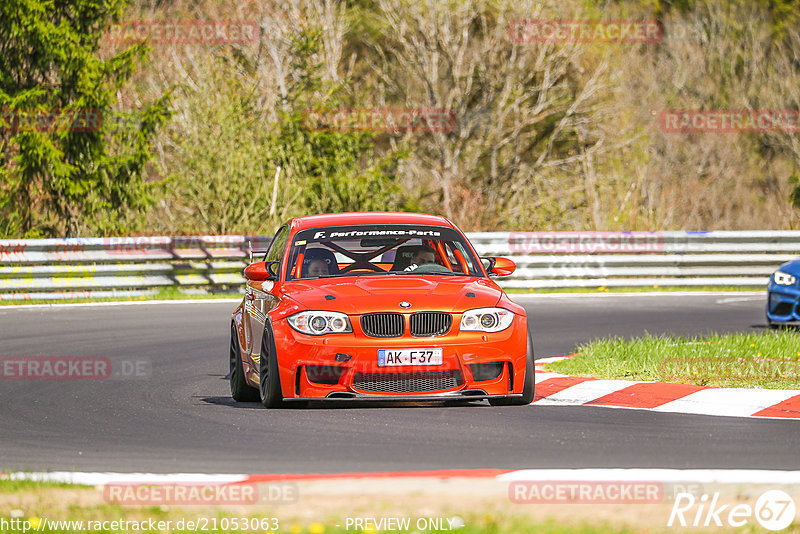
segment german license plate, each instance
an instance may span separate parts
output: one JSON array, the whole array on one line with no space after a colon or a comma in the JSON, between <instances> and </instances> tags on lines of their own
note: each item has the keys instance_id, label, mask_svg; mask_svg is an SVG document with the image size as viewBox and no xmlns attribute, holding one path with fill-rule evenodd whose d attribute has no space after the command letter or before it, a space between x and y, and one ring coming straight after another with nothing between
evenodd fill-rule
<instances>
[{"instance_id":1,"label":"german license plate","mask_svg":"<svg viewBox=\"0 0 800 534\"><path fill-rule=\"evenodd\" d=\"M417 348L413 349L378 349L378 367L408 366L441 365L443 362L442 348Z\"/></svg>"}]
</instances>

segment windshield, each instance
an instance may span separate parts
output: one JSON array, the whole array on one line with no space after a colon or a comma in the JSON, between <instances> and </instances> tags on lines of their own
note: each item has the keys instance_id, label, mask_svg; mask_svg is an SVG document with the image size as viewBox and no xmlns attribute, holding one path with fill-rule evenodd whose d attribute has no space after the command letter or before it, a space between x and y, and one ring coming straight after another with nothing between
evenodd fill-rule
<instances>
[{"instance_id":1,"label":"windshield","mask_svg":"<svg viewBox=\"0 0 800 534\"><path fill-rule=\"evenodd\" d=\"M391 225L362 225L313 228L298 232L293 239L286 280L328 277L355 276L387 276L417 274L456 276L483 276L477 259L461 234L451 228L435 226Z\"/></svg>"}]
</instances>

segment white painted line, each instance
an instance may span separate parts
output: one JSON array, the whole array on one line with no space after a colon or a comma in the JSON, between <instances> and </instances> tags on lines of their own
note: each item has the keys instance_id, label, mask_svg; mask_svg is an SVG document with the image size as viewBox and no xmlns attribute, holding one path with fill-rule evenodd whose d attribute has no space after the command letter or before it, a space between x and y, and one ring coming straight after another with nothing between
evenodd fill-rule
<instances>
[{"instance_id":1,"label":"white painted line","mask_svg":"<svg viewBox=\"0 0 800 534\"><path fill-rule=\"evenodd\" d=\"M766 301L766 293L757 296L747 297L735 297L720 299L715 302L718 304L722 304L739 302Z\"/></svg>"},{"instance_id":2,"label":"white painted line","mask_svg":"<svg viewBox=\"0 0 800 534\"><path fill-rule=\"evenodd\" d=\"M721 469L656 469L591 468L587 469L542 469L520 470L496 476L498 480L505 481L525 480L536 481L643 481L717 483L752 484L800 484L800 471L758 470L736 469L727 470Z\"/></svg>"},{"instance_id":3,"label":"white painted line","mask_svg":"<svg viewBox=\"0 0 800 534\"><path fill-rule=\"evenodd\" d=\"M652 411L654 409L647 407L626 406L606 405L596 405L590 404L589 407L608 408L612 409L625 410ZM768 419L786 422L787 421L796 421L798 418L784 417L767 417L763 416L753 417L751 414L743 418L762 420ZM694 413L686 415L707 415L712 417L723 416L726 415L715 414ZM531 405L535 404L537 405L541 403L541 400L537 401L533 401ZM686 413L684 412L666 412L662 411L662 413ZM737 414L730 417L739 417Z\"/></svg>"},{"instance_id":4,"label":"white painted line","mask_svg":"<svg viewBox=\"0 0 800 534\"><path fill-rule=\"evenodd\" d=\"M21 480L28 480L44 482L53 482L89 485L146 483L191 483L224 484L247 480L248 475L238 474L218 474L186 473L164 474L142 473L87 472L17 472L0 475L0 479Z\"/></svg>"},{"instance_id":5,"label":"white painted line","mask_svg":"<svg viewBox=\"0 0 800 534\"><path fill-rule=\"evenodd\" d=\"M799 394L800 392L787 390L759 390L740 388L712 388L699 391L652 409L655 411L724 416L747 417L755 413Z\"/></svg>"},{"instance_id":6,"label":"white painted line","mask_svg":"<svg viewBox=\"0 0 800 534\"><path fill-rule=\"evenodd\" d=\"M588 380L565 389L545 398L539 400L534 403L537 405L581 405L640 382L635 381L617 380Z\"/></svg>"},{"instance_id":7,"label":"white painted line","mask_svg":"<svg viewBox=\"0 0 800 534\"><path fill-rule=\"evenodd\" d=\"M503 482L520 481L633 481L682 482L734 484L800 485L800 471L731 469L675 469L653 468L588 468L562 469L524 469L493 476L488 474L485 478ZM196 483L219 484L242 482L249 480L251 475L239 474L213 474L191 473L162 474L144 473L83 472L20 472L0 475L0 479L28 480L89 485L152 483ZM358 472L353 478L364 479L366 474ZM383 478L387 474L378 472L374 476ZM424 478L425 474L421 473L419 478ZM441 477L435 472L433 476ZM336 480L343 480L337 476Z\"/></svg>"},{"instance_id":8,"label":"white painted line","mask_svg":"<svg viewBox=\"0 0 800 534\"><path fill-rule=\"evenodd\" d=\"M39 309L43 308L58 309L81 307L118 306L160 305L161 304L198 304L221 303L241 303L242 297L238 298L198 299L160 300L126 301L104 302L66 303L52 303L40 304L18 305L0 305L0 312L9 310L28 309Z\"/></svg>"}]
</instances>

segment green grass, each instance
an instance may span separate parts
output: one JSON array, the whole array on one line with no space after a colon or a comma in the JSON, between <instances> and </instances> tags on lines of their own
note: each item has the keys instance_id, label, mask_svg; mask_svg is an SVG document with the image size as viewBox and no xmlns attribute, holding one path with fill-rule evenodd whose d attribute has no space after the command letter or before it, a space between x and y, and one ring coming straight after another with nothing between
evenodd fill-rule
<instances>
[{"instance_id":1,"label":"green grass","mask_svg":"<svg viewBox=\"0 0 800 534\"><path fill-rule=\"evenodd\" d=\"M84 534L88 532L127 532L118 529L98 530L89 527L88 521L164 522L162 526L169 526L167 530L141 528L135 532L202 532L237 533L248 532L298 534L365 534L361 528L346 527L345 516L334 515L311 520L303 513L301 518L278 507L272 510L228 511L213 507L185 506L136 506L111 504L96 501L97 489L93 487L49 482L0 480L0 518L6 521L6 528L0 527L0 532L24 532L23 522L28 524L27 532L41 532L71 534ZM448 527L447 518L460 517L463 527L453 530L459 534L593 534L637 532L622 525L613 525L577 518L568 525L548 517L533 519L526 515L500 513L488 505L485 511L471 509L467 514L442 510L420 514L398 512L385 517L407 518L412 526L407 532L451 532L446 529L414 529L419 518L435 518L443 521L443 526ZM239 529L230 521L235 521L240 527L245 519L251 526L254 518L271 529ZM83 522L81 530L74 524L58 529L48 528L53 521ZM361 518L365 517L376 518L383 514L353 512L350 517ZM185 522L192 521L196 524L201 520L207 529L191 529ZM94 504L70 504L69 500L81 500L81 495ZM390 531L366 530L368 534ZM9 523L12 518L18 521L15 526ZM177 528L182 519L184 529Z\"/></svg>"},{"instance_id":2,"label":"green grass","mask_svg":"<svg viewBox=\"0 0 800 534\"><path fill-rule=\"evenodd\" d=\"M243 532L294 534L381 534L392 531L363 530L352 526L346 528L345 518L376 518L385 517L408 518L412 528L393 532L426 533L451 532L455 534L555 534L672 533L676 530L665 526L670 504L666 503L662 516L633 513L626 520L594 520L595 509L579 507L565 520L562 509L556 518L548 513L548 508L537 505L520 506L518 512L501 506L487 502L485 509L473 507L463 513L445 505L437 509L434 502L426 512L397 511L390 514L380 512L388 504L379 500L372 503L370 512L356 506L352 511L342 510L333 514L319 513L319 518L310 518L306 510L288 510L279 506L246 511L193 506L137 506L109 504L99 500L98 488L83 486L26 481L5 481L0 481L0 519L5 520L5 526L0 526L0 532L25 532L22 524L10 525L11 520L28 523L27 533L39 532L71 534L85 534L89 532L129 532L154 533L213 532L239 534ZM464 526L453 531L416 528L416 521L421 518L445 519L459 516ZM109 528L105 530L90 529L87 521L99 522L126 521L140 523L138 530L124 530ZM277 529L241 529L242 521L266 520L264 524L273 528L274 522L269 518L277 518ZM44 518L50 521L82 521L82 529L75 524L59 529L44 528ZM204 518L206 529L192 529L185 523L192 520L196 524ZM166 523L153 530L141 523L150 521ZM783 532L800 534L800 525L795 523ZM740 532L758 532L754 525L748 525ZM696 529L705 532L717 532L716 527ZM235 519L240 528L233 525L230 521ZM392 501L390 507L395 508L398 503ZM177 528L182 519L184 528Z\"/></svg>"},{"instance_id":3,"label":"green grass","mask_svg":"<svg viewBox=\"0 0 800 534\"><path fill-rule=\"evenodd\" d=\"M0 493L10 493L25 490L34 490L46 488L69 488L71 489L84 487L86 486L76 485L69 483L50 482L27 480L20 480L0 479Z\"/></svg>"},{"instance_id":4,"label":"green grass","mask_svg":"<svg viewBox=\"0 0 800 534\"><path fill-rule=\"evenodd\" d=\"M733 291L750 291L765 290L765 287L759 286L665 286L656 285L652 286L647 286L609 287L605 286L593 287L537 288L528 289L520 288L509 288L503 289L510 294L528 294L551 293L624 293L655 292L672 292L695 291L699 292L712 291L728 292Z\"/></svg>"},{"instance_id":5,"label":"green grass","mask_svg":"<svg viewBox=\"0 0 800 534\"><path fill-rule=\"evenodd\" d=\"M151 295L132 297L86 298L64 299L41 299L19 300L0 300L0 306L26 305L37 304L61 304L84 303L111 302L145 301L164 300L218 299L229 298L241 298L242 295L236 291L227 291L223 292L195 294L191 293L186 293L173 286L161 288L155 293Z\"/></svg>"},{"instance_id":6,"label":"green grass","mask_svg":"<svg viewBox=\"0 0 800 534\"><path fill-rule=\"evenodd\" d=\"M800 389L800 333L791 329L759 333L743 333L694 337L656 336L647 335L630 340L620 338L602 339L578 346L575 352L580 354L573 358L547 364L546 369L560 373L577 376L590 376L609 379L687 383L708 386L742 387L778 389Z\"/></svg>"}]
</instances>

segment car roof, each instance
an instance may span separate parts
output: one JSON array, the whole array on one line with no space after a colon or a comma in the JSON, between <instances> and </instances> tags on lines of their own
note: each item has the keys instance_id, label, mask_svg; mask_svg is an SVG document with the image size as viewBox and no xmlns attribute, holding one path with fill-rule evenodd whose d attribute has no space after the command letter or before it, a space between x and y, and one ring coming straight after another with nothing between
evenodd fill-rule
<instances>
[{"instance_id":1,"label":"car roof","mask_svg":"<svg viewBox=\"0 0 800 534\"><path fill-rule=\"evenodd\" d=\"M317 215L294 218L289 221L290 228L295 231L318 227L352 225L404 224L410 224L444 226L452 228L456 228L454 224L444 217L440 216L416 213L390 212L358 212L356 213L342 213Z\"/></svg>"}]
</instances>

